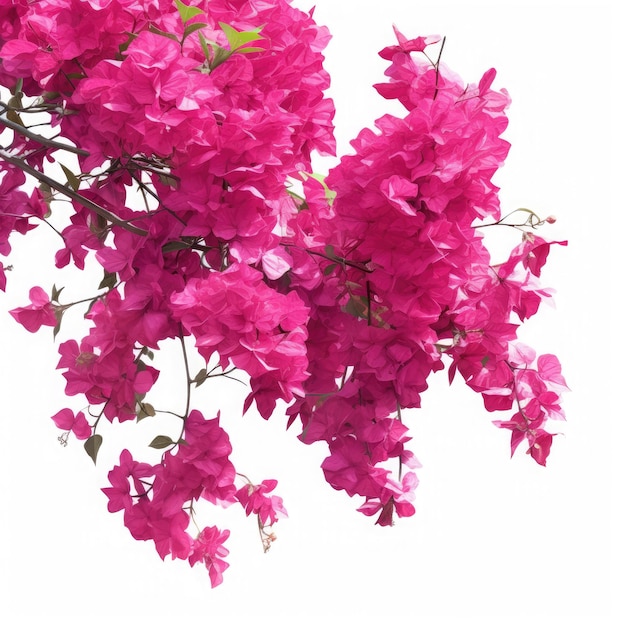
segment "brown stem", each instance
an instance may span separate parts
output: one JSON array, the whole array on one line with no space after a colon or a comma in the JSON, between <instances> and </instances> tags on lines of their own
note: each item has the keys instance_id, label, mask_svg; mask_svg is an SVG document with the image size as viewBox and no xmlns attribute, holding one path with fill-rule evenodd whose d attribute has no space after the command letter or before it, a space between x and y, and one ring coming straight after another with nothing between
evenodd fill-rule
<instances>
[{"instance_id":1,"label":"brown stem","mask_svg":"<svg viewBox=\"0 0 626 626\"><path fill-rule=\"evenodd\" d=\"M87 208L108 221L137 235L148 236L148 231L132 225L128 222L121 219L101 206L86 198L69 187L36 170L21 159L8 154L4 149L0 149L0 158L8 162L37 179L39 182L44 183Z\"/></svg>"},{"instance_id":2,"label":"brown stem","mask_svg":"<svg viewBox=\"0 0 626 626\"><path fill-rule=\"evenodd\" d=\"M41 136L14 122L1 115L0 116L0 123L7 128L40 144L55 149L64 150L82 156L89 156L89 152L82 149ZM8 106L4 102L0 102L0 106L2 106L8 111Z\"/></svg>"}]
</instances>

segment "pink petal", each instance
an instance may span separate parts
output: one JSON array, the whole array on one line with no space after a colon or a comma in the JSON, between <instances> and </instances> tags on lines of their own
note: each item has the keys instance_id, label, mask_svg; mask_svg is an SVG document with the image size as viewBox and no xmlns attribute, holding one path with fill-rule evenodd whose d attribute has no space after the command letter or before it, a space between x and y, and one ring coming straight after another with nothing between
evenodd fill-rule
<instances>
[{"instance_id":1,"label":"pink petal","mask_svg":"<svg viewBox=\"0 0 626 626\"><path fill-rule=\"evenodd\" d=\"M65 408L60 411L51 417L57 427L63 430L71 430L74 423L74 415L72 410L68 408Z\"/></svg>"}]
</instances>

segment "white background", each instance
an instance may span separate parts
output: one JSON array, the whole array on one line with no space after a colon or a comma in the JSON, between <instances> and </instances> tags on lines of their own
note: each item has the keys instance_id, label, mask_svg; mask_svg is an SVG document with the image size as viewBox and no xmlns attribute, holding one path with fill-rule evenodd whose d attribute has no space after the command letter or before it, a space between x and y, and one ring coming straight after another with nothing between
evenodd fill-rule
<instances>
[{"instance_id":1,"label":"white background","mask_svg":"<svg viewBox=\"0 0 626 626\"><path fill-rule=\"evenodd\" d=\"M412 448L422 463L414 517L400 521L392 528L380 528L354 510L359 504L327 486L318 467L325 455L323 446L305 447L286 431L280 414L267 424L251 412L241 419L238 384L206 383L202 406L222 407L223 423L232 434L235 463L256 480L275 476L290 516L276 526L278 540L264 556L252 520L205 510L202 521L231 527L229 568L223 585L211 591L205 569L178 562L161 562L151 544L135 542L122 525L121 514L109 515L101 488L120 451L108 430L97 469L75 440L62 449L49 416L64 406L81 409L78 398L66 399L50 329L31 336L3 311L26 304L29 286L67 283L49 269L57 242L43 225L27 238L15 238L7 294L0 294L2 453L0 457L0 623L21 625L40 617L45 624L168 624L177 619L205 625L224 617L227 623L284 624L379 624L403 617L420 624L615 624L623 614L623 516L619 506L624 494L623 421L622 317L624 202L616 187L625 176L621 151L624 53L616 17L604 3L544 2L539 5L509 2L471 3L351 0L318 0L315 17L335 35L325 54L332 82L340 154L360 128L391 109L370 86L383 80L385 65L376 52L393 41L392 22L409 37L434 33L448 36L443 61L472 83L493 65L499 71L495 86L508 88L513 100L507 137L513 147L498 180L503 210L524 206L559 219L542 233L546 238L569 239L568 248L554 247L542 282L557 289L554 309L546 306L521 335L541 353L558 353L572 392L564 399L568 422L561 425L546 469L537 465L521 451L510 461L507 433L494 427L479 398L460 383L449 389L444 374L434 378L422 408L407 419L413 433ZM144 421L123 431L145 445L154 433ZM176 403L177 354L171 353L172 382L162 399ZM77 298L86 291L78 281L65 291ZM308 10L311 0L298 0L295 4Z\"/></svg>"}]
</instances>

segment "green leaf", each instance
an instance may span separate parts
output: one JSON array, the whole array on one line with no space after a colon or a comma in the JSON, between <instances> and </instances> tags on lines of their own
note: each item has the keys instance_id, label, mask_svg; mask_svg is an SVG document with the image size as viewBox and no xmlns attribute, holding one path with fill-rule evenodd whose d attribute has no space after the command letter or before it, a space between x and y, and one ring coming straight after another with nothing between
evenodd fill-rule
<instances>
[{"instance_id":1,"label":"green leaf","mask_svg":"<svg viewBox=\"0 0 626 626\"><path fill-rule=\"evenodd\" d=\"M218 46L215 44L211 44L214 50L213 60L210 63L210 69L212 70L227 60L232 54L230 51Z\"/></svg>"},{"instance_id":2,"label":"green leaf","mask_svg":"<svg viewBox=\"0 0 626 626\"><path fill-rule=\"evenodd\" d=\"M199 22L193 24L191 24L185 27L183 33L183 40L185 39L194 32L195 32L204 28L207 27L207 24Z\"/></svg>"},{"instance_id":3,"label":"green leaf","mask_svg":"<svg viewBox=\"0 0 626 626\"><path fill-rule=\"evenodd\" d=\"M11 121L25 128L25 126L18 112L12 109L22 109L23 107L21 96L21 87L19 91L9 99L8 104L11 109L7 113L7 118Z\"/></svg>"},{"instance_id":4,"label":"green leaf","mask_svg":"<svg viewBox=\"0 0 626 626\"><path fill-rule=\"evenodd\" d=\"M23 127L25 127L25 125L19 114L16 111L10 110L5 114L10 121Z\"/></svg>"},{"instance_id":5,"label":"green leaf","mask_svg":"<svg viewBox=\"0 0 626 626\"><path fill-rule=\"evenodd\" d=\"M337 267L337 263L333 263L324 268L323 273L324 276L327 276L334 272L335 268Z\"/></svg>"},{"instance_id":6,"label":"green leaf","mask_svg":"<svg viewBox=\"0 0 626 626\"><path fill-rule=\"evenodd\" d=\"M68 183L73 190L77 191L80 185L80 181L78 177L74 174L68 168L62 164L60 165L64 172L66 176Z\"/></svg>"},{"instance_id":7,"label":"green leaf","mask_svg":"<svg viewBox=\"0 0 626 626\"><path fill-rule=\"evenodd\" d=\"M198 387L207 380L207 370L206 368L202 368L196 375L192 382L196 384L196 387Z\"/></svg>"},{"instance_id":8,"label":"green leaf","mask_svg":"<svg viewBox=\"0 0 626 626\"><path fill-rule=\"evenodd\" d=\"M100 239L104 239L106 236L108 227L108 223L105 217L98 214L90 220L89 226L89 230Z\"/></svg>"},{"instance_id":9,"label":"green leaf","mask_svg":"<svg viewBox=\"0 0 626 626\"><path fill-rule=\"evenodd\" d=\"M266 49L265 48L259 47L247 47L243 48L238 48L237 47L236 52L241 54L258 52L262 52Z\"/></svg>"},{"instance_id":10,"label":"green leaf","mask_svg":"<svg viewBox=\"0 0 626 626\"><path fill-rule=\"evenodd\" d=\"M23 85L23 78L19 78L16 82L14 88L10 89L10 93L15 96L21 96L23 92L22 93Z\"/></svg>"},{"instance_id":11,"label":"green leaf","mask_svg":"<svg viewBox=\"0 0 626 626\"><path fill-rule=\"evenodd\" d=\"M324 252L327 258L333 260L337 260L340 258L336 256L333 245L327 244L324 249Z\"/></svg>"},{"instance_id":12,"label":"green leaf","mask_svg":"<svg viewBox=\"0 0 626 626\"><path fill-rule=\"evenodd\" d=\"M160 436L155 437L148 446L156 449L163 449L174 444L173 440L169 437L160 435Z\"/></svg>"},{"instance_id":13,"label":"green leaf","mask_svg":"<svg viewBox=\"0 0 626 626\"><path fill-rule=\"evenodd\" d=\"M368 302L366 297L362 296L358 297L352 295L346 305L342 307L343 311L348 314L358 318L367 319L368 317L367 313L368 311Z\"/></svg>"},{"instance_id":14,"label":"green leaf","mask_svg":"<svg viewBox=\"0 0 626 626\"><path fill-rule=\"evenodd\" d=\"M23 107L21 95L22 97L22 95L21 91L11 97L8 102L9 107L13 108L22 109Z\"/></svg>"},{"instance_id":15,"label":"green leaf","mask_svg":"<svg viewBox=\"0 0 626 626\"><path fill-rule=\"evenodd\" d=\"M93 461L95 465L96 463L97 455L100 448L103 440L102 436L98 434L95 434L85 441L84 448L87 453Z\"/></svg>"},{"instance_id":16,"label":"green leaf","mask_svg":"<svg viewBox=\"0 0 626 626\"><path fill-rule=\"evenodd\" d=\"M165 172L158 173L158 177L161 183L174 189L178 188L179 178L170 174Z\"/></svg>"},{"instance_id":17,"label":"green leaf","mask_svg":"<svg viewBox=\"0 0 626 626\"><path fill-rule=\"evenodd\" d=\"M118 49L120 54L124 54L127 50L130 45L139 35L138 33L127 33L128 37L128 39L124 42L120 44Z\"/></svg>"},{"instance_id":18,"label":"green leaf","mask_svg":"<svg viewBox=\"0 0 626 626\"><path fill-rule=\"evenodd\" d=\"M231 51L235 50L235 45L239 32L231 26L223 22L219 22L219 26L225 34L229 43Z\"/></svg>"},{"instance_id":19,"label":"green leaf","mask_svg":"<svg viewBox=\"0 0 626 626\"><path fill-rule=\"evenodd\" d=\"M97 289L113 289L117 281L117 274L114 272L109 272L105 271L104 276L99 285Z\"/></svg>"},{"instance_id":20,"label":"green leaf","mask_svg":"<svg viewBox=\"0 0 626 626\"><path fill-rule=\"evenodd\" d=\"M39 186L39 190L44 201L48 208L47 214L43 217L48 217L52 214L50 209L51 203L54 199L54 195L50 186L46 183L42 182Z\"/></svg>"},{"instance_id":21,"label":"green leaf","mask_svg":"<svg viewBox=\"0 0 626 626\"><path fill-rule=\"evenodd\" d=\"M63 308L59 308L55 310L55 316L57 322L53 330L53 338L54 340L60 331L64 310ZM53 284L50 298L51 302L58 302L60 293L64 290L64 286L59 289Z\"/></svg>"},{"instance_id":22,"label":"green leaf","mask_svg":"<svg viewBox=\"0 0 626 626\"><path fill-rule=\"evenodd\" d=\"M201 14L204 12L197 7L185 5L184 3L179 0L174 0L182 20L184 24L185 23L197 15Z\"/></svg>"},{"instance_id":23,"label":"green leaf","mask_svg":"<svg viewBox=\"0 0 626 626\"><path fill-rule=\"evenodd\" d=\"M152 417L156 415L156 411L152 405L148 403L143 403L139 402L138 405L137 417L137 421L141 421L147 417Z\"/></svg>"},{"instance_id":24,"label":"green leaf","mask_svg":"<svg viewBox=\"0 0 626 626\"><path fill-rule=\"evenodd\" d=\"M164 254L170 252L191 248L189 247L192 244L179 240L169 242L162 247L162 251Z\"/></svg>"},{"instance_id":25,"label":"green leaf","mask_svg":"<svg viewBox=\"0 0 626 626\"><path fill-rule=\"evenodd\" d=\"M261 28L254 29L250 31L238 31L231 26L223 22L219 22L219 26L225 34L229 43L231 52L237 51L240 52L238 49L253 41L258 41L264 39L260 34Z\"/></svg>"},{"instance_id":26,"label":"green leaf","mask_svg":"<svg viewBox=\"0 0 626 626\"><path fill-rule=\"evenodd\" d=\"M211 54L209 49L207 40L202 33L199 33L199 38L203 52L204 52L207 62L211 63Z\"/></svg>"},{"instance_id":27,"label":"green leaf","mask_svg":"<svg viewBox=\"0 0 626 626\"><path fill-rule=\"evenodd\" d=\"M51 296L50 298L51 302L57 302L59 301L59 297L61 293L64 289L62 286L59 290L54 283L51 292Z\"/></svg>"},{"instance_id":28,"label":"green leaf","mask_svg":"<svg viewBox=\"0 0 626 626\"><path fill-rule=\"evenodd\" d=\"M172 33L168 33L159 29L151 24L148 28L149 31L155 34L156 34L169 38L178 43L180 43L178 37Z\"/></svg>"}]
</instances>

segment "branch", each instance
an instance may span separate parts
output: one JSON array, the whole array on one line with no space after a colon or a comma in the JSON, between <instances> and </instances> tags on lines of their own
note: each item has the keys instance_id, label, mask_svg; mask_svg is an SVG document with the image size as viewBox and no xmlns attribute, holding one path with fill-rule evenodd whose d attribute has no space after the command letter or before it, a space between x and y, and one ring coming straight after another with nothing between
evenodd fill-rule
<instances>
[{"instance_id":1,"label":"branch","mask_svg":"<svg viewBox=\"0 0 626 626\"><path fill-rule=\"evenodd\" d=\"M44 183L80 204L110 222L135 234L147 237L148 231L135 226L121 219L101 206L86 198L69 187L51 178L35 169L19 158L15 157L11 155L3 149L0 149L0 158L36 178L39 182Z\"/></svg>"},{"instance_id":2,"label":"branch","mask_svg":"<svg viewBox=\"0 0 626 626\"><path fill-rule=\"evenodd\" d=\"M44 137L31 131L17 123L12 121L7 118L5 112L0 115L0 124L42 145L55 149L64 150L82 156L89 156L89 152L79 148ZM0 105L6 110L10 109L4 102L0 101Z\"/></svg>"}]
</instances>

